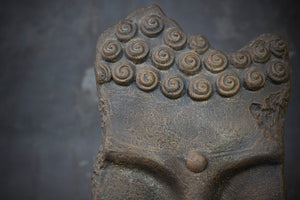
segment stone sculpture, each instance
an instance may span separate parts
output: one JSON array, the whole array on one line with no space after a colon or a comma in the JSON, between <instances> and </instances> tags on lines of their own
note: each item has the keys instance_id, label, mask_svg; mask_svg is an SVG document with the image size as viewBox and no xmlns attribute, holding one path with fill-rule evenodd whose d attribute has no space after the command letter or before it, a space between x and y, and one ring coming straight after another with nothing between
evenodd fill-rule
<instances>
[{"instance_id":1,"label":"stone sculpture","mask_svg":"<svg viewBox=\"0 0 300 200\"><path fill-rule=\"evenodd\" d=\"M92 184L92 199L97 200L136 199L198 200L223 199L229 200L258 199L286 199L283 171L284 161L284 115L286 111L290 91L288 45L287 41L275 34L264 34L251 41L238 51L226 53L215 49L211 46L206 37L200 34L186 34L176 22L166 16L157 5L136 10L123 20L108 29L99 37L96 54L95 71L102 124L102 143L97 157Z\"/></svg>"}]
</instances>

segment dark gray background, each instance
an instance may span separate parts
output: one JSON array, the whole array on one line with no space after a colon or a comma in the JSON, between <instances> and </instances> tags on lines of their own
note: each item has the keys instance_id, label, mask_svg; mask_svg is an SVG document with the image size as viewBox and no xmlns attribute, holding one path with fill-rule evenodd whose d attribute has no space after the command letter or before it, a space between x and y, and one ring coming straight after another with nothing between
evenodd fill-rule
<instances>
[{"instance_id":1,"label":"dark gray background","mask_svg":"<svg viewBox=\"0 0 300 200\"><path fill-rule=\"evenodd\" d=\"M97 108L97 99L92 67L94 60L97 37L107 28L126 16L130 12L137 8L149 5L153 3L160 5L167 15L177 21L187 33L204 33L215 48L228 51L236 50L261 33L270 32L279 33L290 42L290 54L292 77L292 93L286 120L286 134L285 138L286 146L286 178L289 199L300 199L300 193L298 189L300 185L299 163L300 138L298 129L300 128L300 92L299 71L300 53L300 33L299 29L300 21L300 4L295 1L214 1L170 1L150 1L142 0L130 1L118 0L96 1L92 0L74 1L67 0L31 1L0 1L0 56L1 60L0 65L0 131L0 200L69 200L90 199L90 179L93 165L100 141L100 119Z\"/></svg>"}]
</instances>

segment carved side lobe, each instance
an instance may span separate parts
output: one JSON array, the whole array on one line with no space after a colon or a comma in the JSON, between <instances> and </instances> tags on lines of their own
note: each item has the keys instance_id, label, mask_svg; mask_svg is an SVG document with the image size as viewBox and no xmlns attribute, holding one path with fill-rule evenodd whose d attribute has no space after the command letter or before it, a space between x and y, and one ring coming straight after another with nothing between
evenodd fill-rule
<instances>
[{"instance_id":1,"label":"carved side lobe","mask_svg":"<svg viewBox=\"0 0 300 200\"><path fill-rule=\"evenodd\" d=\"M281 141L283 135L284 123L284 115L286 111L289 98L289 90L288 88L284 88L279 91L271 94L267 97L266 96L265 101L264 105L263 105L256 103L252 103L249 108L253 118L256 120L259 129L262 129L264 132L266 137L271 138L275 138L279 141Z\"/></svg>"}]
</instances>

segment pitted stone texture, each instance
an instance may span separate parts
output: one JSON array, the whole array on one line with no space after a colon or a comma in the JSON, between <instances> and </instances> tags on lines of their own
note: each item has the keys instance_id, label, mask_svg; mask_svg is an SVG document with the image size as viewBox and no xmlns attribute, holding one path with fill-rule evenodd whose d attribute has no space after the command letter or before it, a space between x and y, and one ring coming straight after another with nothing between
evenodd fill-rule
<instances>
[{"instance_id":1,"label":"pitted stone texture","mask_svg":"<svg viewBox=\"0 0 300 200\"><path fill-rule=\"evenodd\" d=\"M262 34L235 52L223 52L213 48L206 37L200 34L187 34L177 23L165 16L158 6L154 6L138 9L123 20L105 31L98 39L95 68L100 110L102 122L102 146L95 166L92 190L94 200L111 199L172 199L176 200L259 199L285 199L284 180L282 172L284 157L283 145L284 125L284 117L289 97L290 80L288 50L288 43L281 37L275 34Z\"/></svg>"}]
</instances>

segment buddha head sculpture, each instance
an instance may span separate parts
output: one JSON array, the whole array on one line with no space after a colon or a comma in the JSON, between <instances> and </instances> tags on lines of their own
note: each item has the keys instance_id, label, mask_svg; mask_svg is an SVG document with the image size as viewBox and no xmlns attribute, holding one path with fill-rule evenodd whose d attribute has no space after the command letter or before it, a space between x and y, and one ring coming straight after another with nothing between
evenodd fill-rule
<instances>
[{"instance_id":1,"label":"buddha head sculpture","mask_svg":"<svg viewBox=\"0 0 300 200\"><path fill-rule=\"evenodd\" d=\"M176 22L166 16L157 5L136 10L123 20L106 30L99 38L96 52L95 71L102 124L102 140L94 170L92 185L92 200L141 199L194 200L231 199L285 199L285 191L283 170L284 158L284 116L287 106L290 88L289 73L288 42L276 34L264 34L251 41L241 49L234 52L223 52L213 48L205 36L198 34L186 34Z\"/></svg>"}]
</instances>

